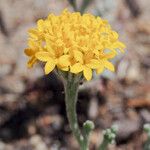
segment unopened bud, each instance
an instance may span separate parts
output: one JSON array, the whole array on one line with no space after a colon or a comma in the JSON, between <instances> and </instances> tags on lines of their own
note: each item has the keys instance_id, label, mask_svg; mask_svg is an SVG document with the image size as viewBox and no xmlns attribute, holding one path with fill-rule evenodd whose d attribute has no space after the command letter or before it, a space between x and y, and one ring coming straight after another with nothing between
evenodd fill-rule
<instances>
[{"instance_id":1,"label":"unopened bud","mask_svg":"<svg viewBox=\"0 0 150 150\"><path fill-rule=\"evenodd\" d=\"M93 122L89 120L87 120L83 125L84 129L89 132L90 131L94 129L95 127Z\"/></svg>"}]
</instances>

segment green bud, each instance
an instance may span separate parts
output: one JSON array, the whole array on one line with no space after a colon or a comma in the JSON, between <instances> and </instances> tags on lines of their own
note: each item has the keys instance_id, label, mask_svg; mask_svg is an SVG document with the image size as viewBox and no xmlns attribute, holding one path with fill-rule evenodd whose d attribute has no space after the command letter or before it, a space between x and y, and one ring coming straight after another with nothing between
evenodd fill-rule
<instances>
[{"instance_id":1,"label":"green bud","mask_svg":"<svg viewBox=\"0 0 150 150\"><path fill-rule=\"evenodd\" d=\"M117 133L118 129L118 126L116 125L112 125L111 130L113 133Z\"/></svg>"},{"instance_id":2,"label":"green bud","mask_svg":"<svg viewBox=\"0 0 150 150\"><path fill-rule=\"evenodd\" d=\"M83 124L84 131L85 130L87 132L89 132L95 128L94 123L92 121L88 120Z\"/></svg>"},{"instance_id":3,"label":"green bud","mask_svg":"<svg viewBox=\"0 0 150 150\"><path fill-rule=\"evenodd\" d=\"M146 123L148 124L144 124L144 131L148 133L150 133L150 124Z\"/></svg>"},{"instance_id":4,"label":"green bud","mask_svg":"<svg viewBox=\"0 0 150 150\"><path fill-rule=\"evenodd\" d=\"M108 142L110 143L114 143L115 137L116 139L116 135L118 128L117 130L117 126L112 126L111 128L104 130L103 135L104 133L104 138L107 139Z\"/></svg>"}]
</instances>

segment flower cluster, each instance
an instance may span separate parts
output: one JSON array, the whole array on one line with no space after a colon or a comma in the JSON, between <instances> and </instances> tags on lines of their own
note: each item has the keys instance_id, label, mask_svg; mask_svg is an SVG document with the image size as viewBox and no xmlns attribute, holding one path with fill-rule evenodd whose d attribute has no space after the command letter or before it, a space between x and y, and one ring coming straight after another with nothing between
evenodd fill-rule
<instances>
[{"instance_id":1,"label":"flower cluster","mask_svg":"<svg viewBox=\"0 0 150 150\"><path fill-rule=\"evenodd\" d=\"M102 20L100 17L96 17L90 14L86 14L82 15L78 12L71 13L67 10L64 10L61 15L57 16L53 14L51 14L44 20L41 19L37 21L37 27L29 30L29 37L28 44L29 48L25 49L25 54L30 57L28 62L28 66L31 67L38 61L45 62L45 73L47 74L56 68L61 70L70 72L76 74L83 72L83 76L89 81L92 77L92 72L95 70L98 74L102 72L105 68L111 70L109 71L114 71L114 66L109 60L113 58L117 55L117 49L123 52L125 47L123 43L118 40L118 34L112 30L110 26L106 20Z\"/></svg>"}]
</instances>

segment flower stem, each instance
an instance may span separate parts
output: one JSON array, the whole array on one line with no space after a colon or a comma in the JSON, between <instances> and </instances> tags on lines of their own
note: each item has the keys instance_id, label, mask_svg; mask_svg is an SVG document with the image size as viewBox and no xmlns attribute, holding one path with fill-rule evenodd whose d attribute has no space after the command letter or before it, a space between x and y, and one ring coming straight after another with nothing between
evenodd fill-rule
<instances>
[{"instance_id":1,"label":"flower stem","mask_svg":"<svg viewBox=\"0 0 150 150\"><path fill-rule=\"evenodd\" d=\"M145 141L144 145L143 149L145 150L149 150L150 148L150 123L149 125L148 123L144 125L144 130L147 134L148 138L146 142Z\"/></svg>"},{"instance_id":2,"label":"flower stem","mask_svg":"<svg viewBox=\"0 0 150 150\"><path fill-rule=\"evenodd\" d=\"M69 80L66 80L65 85L64 83L65 89L65 99L67 115L69 121L70 127L72 131L74 136L78 142L80 146L80 149L83 150L88 150L88 146L87 142L84 142L84 137L81 132L79 127L77 117L76 110L76 106L78 93L79 81L74 80L73 77Z\"/></svg>"},{"instance_id":3,"label":"flower stem","mask_svg":"<svg viewBox=\"0 0 150 150\"><path fill-rule=\"evenodd\" d=\"M77 10L76 0L68 0L68 1L72 6L75 12L79 10Z\"/></svg>"},{"instance_id":4,"label":"flower stem","mask_svg":"<svg viewBox=\"0 0 150 150\"><path fill-rule=\"evenodd\" d=\"M109 146L109 141L108 140L104 138L98 149L99 150L107 150L108 144Z\"/></svg>"}]
</instances>

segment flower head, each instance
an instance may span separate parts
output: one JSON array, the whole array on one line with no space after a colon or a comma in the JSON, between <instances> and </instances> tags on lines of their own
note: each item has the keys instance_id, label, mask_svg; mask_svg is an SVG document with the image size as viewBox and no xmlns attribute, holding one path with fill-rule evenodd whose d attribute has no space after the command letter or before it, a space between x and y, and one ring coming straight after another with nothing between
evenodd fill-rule
<instances>
[{"instance_id":1,"label":"flower head","mask_svg":"<svg viewBox=\"0 0 150 150\"><path fill-rule=\"evenodd\" d=\"M125 45L118 40L118 34L114 31L111 28L107 21L100 18L101 17L96 17L90 14L86 14L82 15L78 12L71 13L67 10L64 10L61 15L57 16L51 13L45 20L40 19L37 23L37 27L29 30L29 41L28 43L29 47L25 51L26 55L30 57L28 64L29 67L32 67L35 62L40 61L45 62L45 73L47 74L56 68L61 70L70 72L76 74L83 72L84 77L89 81L92 77L92 73L94 69L98 74L103 72L105 68L111 70L109 71L114 71L114 66L109 60L113 58L118 54L116 50L118 49L122 52L124 51Z\"/></svg>"}]
</instances>

